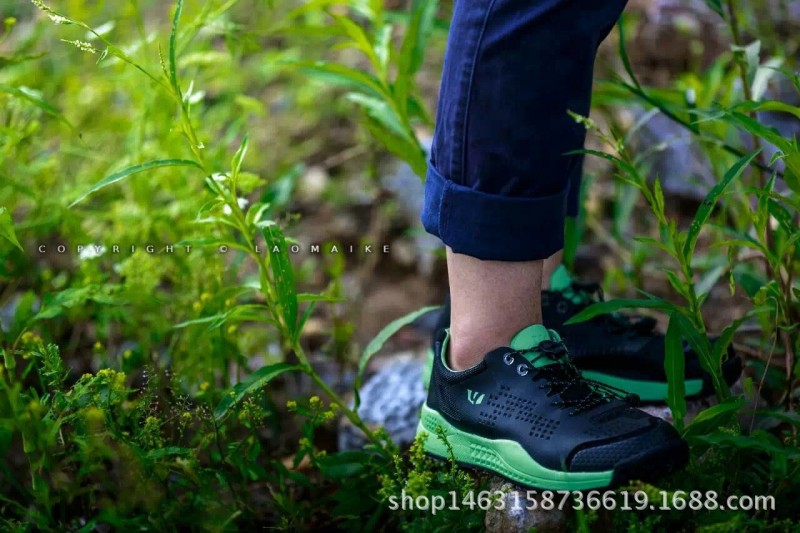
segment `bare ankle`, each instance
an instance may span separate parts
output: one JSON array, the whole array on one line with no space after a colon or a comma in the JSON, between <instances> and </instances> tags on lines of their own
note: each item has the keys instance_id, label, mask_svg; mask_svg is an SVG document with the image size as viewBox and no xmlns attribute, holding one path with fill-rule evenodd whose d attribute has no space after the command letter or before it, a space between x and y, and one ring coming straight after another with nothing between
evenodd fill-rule
<instances>
[{"instance_id":1,"label":"bare ankle","mask_svg":"<svg viewBox=\"0 0 800 533\"><path fill-rule=\"evenodd\" d=\"M451 370L460 371L468 369L478 364L483 358L486 353L500 346L506 345L511 337L517 330L510 333L497 331L473 330L460 331L451 329L450 341L447 348L446 360Z\"/></svg>"}]
</instances>

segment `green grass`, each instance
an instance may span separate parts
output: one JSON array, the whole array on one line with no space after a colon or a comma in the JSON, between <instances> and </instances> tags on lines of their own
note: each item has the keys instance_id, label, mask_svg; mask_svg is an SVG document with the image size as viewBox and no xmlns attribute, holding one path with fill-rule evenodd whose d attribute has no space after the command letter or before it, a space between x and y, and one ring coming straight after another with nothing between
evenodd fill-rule
<instances>
[{"instance_id":1,"label":"green grass","mask_svg":"<svg viewBox=\"0 0 800 533\"><path fill-rule=\"evenodd\" d=\"M319 353L354 372L357 392L371 357L416 314L395 320L366 347L355 343L344 278L352 266L335 256L293 258L289 251L299 220L326 203L339 213L360 208L351 187L382 199L376 178L383 163L398 157L422 177L426 161L417 134L431 129L433 96L419 80L438 78L450 4L415 0L393 11L379 1L208 0L191 2L53 0L49 3L1 2L0 67L0 306L15 311L2 319L0 395L0 525L17 531L168 530L245 530L265 526L289 529L471 530L482 527L482 512L430 515L389 511L387 499L404 488L416 495L478 490L490 481L449 464L445 469L423 456L421 443L401 452L381 429L364 425L340 387L325 378L304 332L312 317L331 325ZM784 78L800 91L791 38L780 38L761 6L709 3L724 19L736 46L704 67L677 74L669 87L642 84L627 54L628 42L616 36L619 69L596 86L598 121L576 116L604 146L587 154L610 163L609 170L587 182L614 185L622 193L586 210L570 231L610 247L606 284L629 296L588 309L586 314L639 306L667 314L669 407L692 448L692 462L682 479L642 490L714 490L722 494L775 495L776 512L582 513L571 517L576 527L663 530L790 530L797 525L794 496L800 488L796 355L800 347L800 147L759 121L764 110L800 116L799 107L763 98L764 79ZM688 130L719 182L688 218L671 207L658 182L648 179L648 161L617 118L632 102L665 115ZM689 421L682 378L682 338L690 343L714 378L718 403ZM750 353L743 393L731 392L721 378L720 360L732 341ZM332 181L311 207L298 200L308 165L324 166ZM342 417L363 433L368 444L362 451L337 452L330 441ZM712 291L727 286L742 311L718 315L730 302ZM764 154L768 142L776 147L784 169L776 173ZM387 210L373 209L371 228L388 229ZM657 294L637 292L647 282L665 287ZM95 242L107 246L99 254L77 252ZM754 413L750 399L759 396L766 402Z\"/></svg>"}]
</instances>

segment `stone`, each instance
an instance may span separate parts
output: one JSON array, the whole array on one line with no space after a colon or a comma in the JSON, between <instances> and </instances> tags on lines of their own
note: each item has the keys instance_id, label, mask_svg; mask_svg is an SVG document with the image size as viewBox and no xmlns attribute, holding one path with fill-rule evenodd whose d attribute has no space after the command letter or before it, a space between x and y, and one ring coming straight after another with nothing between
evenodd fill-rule
<instances>
[{"instance_id":1,"label":"stone","mask_svg":"<svg viewBox=\"0 0 800 533\"><path fill-rule=\"evenodd\" d=\"M636 122L643 121L633 137L634 144L640 152L649 151L650 177L658 176L665 194L700 201L704 199L707 192L716 182L713 170L690 132L661 113L657 111L648 118L645 111L640 109L635 112Z\"/></svg>"},{"instance_id":2,"label":"stone","mask_svg":"<svg viewBox=\"0 0 800 533\"><path fill-rule=\"evenodd\" d=\"M498 477L493 477L490 483L490 492L494 493L498 491L505 493L501 498L502 506L499 502L487 511L484 523L487 533L526 532L534 530L538 533L563 533L568 531L568 514L571 504L564 510L557 509L547 510L541 509L542 496L540 491L536 491L520 488ZM534 501L536 509L527 509L534 506Z\"/></svg>"},{"instance_id":3,"label":"stone","mask_svg":"<svg viewBox=\"0 0 800 533\"><path fill-rule=\"evenodd\" d=\"M422 379L424 362L413 354L408 354L392 356L393 360L383 366L367 380L360 392L361 403L358 409L358 414L369 427L384 427L395 444L403 448L410 446L415 436L421 407L427 395ZM339 450L361 449L366 442L362 433L348 422L343 421L340 427L339 438Z\"/></svg>"}]
</instances>

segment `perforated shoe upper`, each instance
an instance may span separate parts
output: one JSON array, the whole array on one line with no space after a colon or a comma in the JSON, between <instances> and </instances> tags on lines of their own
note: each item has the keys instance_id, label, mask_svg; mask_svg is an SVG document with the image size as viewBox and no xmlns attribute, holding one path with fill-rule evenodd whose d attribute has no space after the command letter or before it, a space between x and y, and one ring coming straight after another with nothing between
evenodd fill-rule
<instances>
[{"instance_id":1,"label":"perforated shoe upper","mask_svg":"<svg viewBox=\"0 0 800 533\"><path fill-rule=\"evenodd\" d=\"M668 424L633 407L631 398L623 398L599 384L584 380L564 356L546 353L561 343L557 336L524 350L516 347L502 347L489 352L479 364L465 371L456 372L449 369L441 355L446 348L448 333L444 330L438 335L427 404L460 430L467 431L492 439L506 439L516 441L540 464L548 468L563 471L605 471L635 454L679 438L677 432Z\"/></svg>"}]
</instances>

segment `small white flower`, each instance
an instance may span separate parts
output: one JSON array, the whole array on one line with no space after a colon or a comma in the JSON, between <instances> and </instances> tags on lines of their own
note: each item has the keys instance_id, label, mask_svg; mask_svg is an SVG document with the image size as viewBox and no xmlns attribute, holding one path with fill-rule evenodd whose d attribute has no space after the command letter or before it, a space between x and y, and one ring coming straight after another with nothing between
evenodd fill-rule
<instances>
[{"instance_id":1,"label":"small white flower","mask_svg":"<svg viewBox=\"0 0 800 533\"><path fill-rule=\"evenodd\" d=\"M72 22L67 18L61 15L53 13L49 13L49 16L54 23L59 24L68 24Z\"/></svg>"},{"instance_id":2,"label":"small white flower","mask_svg":"<svg viewBox=\"0 0 800 533\"><path fill-rule=\"evenodd\" d=\"M227 174L221 173L215 173L212 175L212 179L218 182L225 182L228 178Z\"/></svg>"},{"instance_id":3,"label":"small white flower","mask_svg":"<svg viewBox=\"0 0 800 533\"><path fill-rule=\"evenodd\" d=\"M694 89L695 88L689 88L688 90L687 88L685 95L686 103L689 105L695 105L696 103L696 93Z\"/></svg>"},{"instance_id":4,"label":"small white flower","mask_svg":"<svg viewBox=\"0 0 800 533\"><path fill-rule=\"evenodd\" d=\"M75 46L82 51L89 52L93 54L97 53L100 51L89 43L84 41L74 40L71 41L62 39L62 41Z\"/></svg>"},{"instance_id":5,"label":"small white flower","mask_svg":"<svg viewBox=\"0 0 800 533\"><path fill-rule=\"evenodd\" d=\"M83 261L99 257L103 255L107 250L105 246L101 245L96 245L92 244L84 247L80 250L79 255L79 259Z\"/></svg>"},{"instance_id":6,"label":"small white flower","mask_svg":"<svg viewBox=\"0 0 800 533\"><path fill-rule=\"evenodd\" d=\"M187 102L192 105L198 104L198 103L202 102L205 97L205 91L196 91L198 92L193 92L186 97Z\"/></svg>"},{"instance_id":7,"label":"small white flower","mask_svg":"<svg viewBox=\"0 0 800 533\"><path fill-rule=\"evenodd\" d=\"M237 203L240 209L244 210L247 206L249 204L249 200L245 198L237 198ZM232 208L227 204L223 206L223 213L226 215L232 215Z\"/></svg>"}]
</instances>

